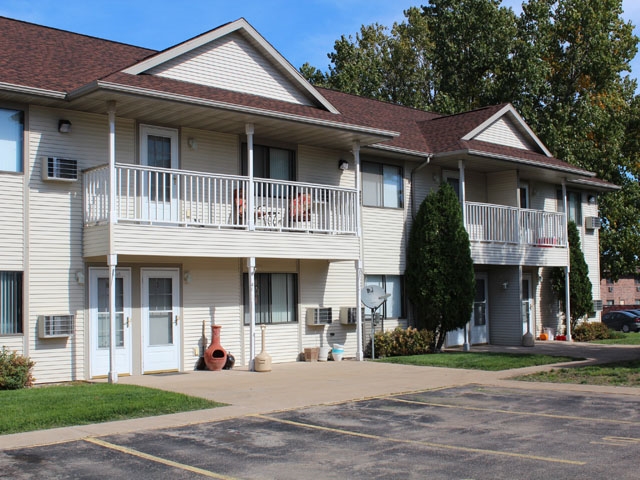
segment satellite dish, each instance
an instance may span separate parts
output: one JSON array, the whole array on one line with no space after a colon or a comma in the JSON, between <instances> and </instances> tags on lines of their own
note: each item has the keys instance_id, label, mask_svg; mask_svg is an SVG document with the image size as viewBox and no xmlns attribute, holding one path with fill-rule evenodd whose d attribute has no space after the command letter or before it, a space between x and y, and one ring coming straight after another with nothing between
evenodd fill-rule
<instances>
[{"instance_id":1,"label":"satellite dish","mask_svg":"<svg viewBox=\"0 0 640 480\"><path fill-rule=\"evenodd\" d=\"M385 302L390 295L386 293L382 288L376 285L366 285L361 291L361 300L363 304L367 307L372 309L376 309Z\"/></svg>"}]
</instances>

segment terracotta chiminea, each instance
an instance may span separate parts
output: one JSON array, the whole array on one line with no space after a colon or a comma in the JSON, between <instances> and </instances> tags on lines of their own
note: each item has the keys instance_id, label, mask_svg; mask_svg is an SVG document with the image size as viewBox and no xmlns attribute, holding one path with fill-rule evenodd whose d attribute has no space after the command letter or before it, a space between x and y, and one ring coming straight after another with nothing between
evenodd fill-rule
<instances>
[{"instance_id":1,"label":"terracotta chiminea","mask_svg":"<svg viewBox=\"0 0 640 480\"><path fill-rule=\"evenodd\" d=\"M211 343L204 353L204 360L208 370L215 371L221 371L227 360L227 353L220 343L220 332L221 326L217 325L211 325L212 333L212 338Z\"/></svg>"}]
</instances>

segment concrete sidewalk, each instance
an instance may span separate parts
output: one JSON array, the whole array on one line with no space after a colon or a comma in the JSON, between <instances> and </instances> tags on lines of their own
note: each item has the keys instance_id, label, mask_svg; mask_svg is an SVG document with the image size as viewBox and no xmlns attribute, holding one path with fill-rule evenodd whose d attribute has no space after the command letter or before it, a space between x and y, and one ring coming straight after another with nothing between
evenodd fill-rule
<instances>
[{"instance_id":1,"label":"concrete sidewalk","mask_svg":"<svg viewBox=\"0 0 640 480\"><path fill-rule=\"evenodd\" d=\"M559 367L554 365L495 372L386 364L366 361L362 362L347 360L340 362L301 362L274 364L271 372L263 373L250 372L242 368L218 372L198 371L172 374L120 377L120 383L138 385L183 393L230 404L219 408L137 419L0 436L0 449L38 445L76 440L87 437L179 426L247 415L291 409L320 404L335 403L406 392L475 384L509 386L514 388L624 394L640 396L640 388L534 383L511 381L509 377ZM558 355L585 358L580 364L602 363L640 358L640 347L626 346L594 345L562 342L538 342L535 347L506 347L488 346L472 347L472 351L504 351L512 353L528 353Z\"/></svg>"}]
</instances>

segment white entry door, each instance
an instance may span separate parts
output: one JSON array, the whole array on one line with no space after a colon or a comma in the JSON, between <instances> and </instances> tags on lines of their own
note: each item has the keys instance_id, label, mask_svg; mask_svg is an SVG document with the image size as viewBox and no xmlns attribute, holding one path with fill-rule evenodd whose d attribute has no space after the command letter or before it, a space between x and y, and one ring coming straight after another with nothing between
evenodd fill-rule
<instances>
[{"instance_id":1,"label":"white entry door","mask_svg":"<svg viewBox=\"0 0 640 480\"><path fill-rule=\"evenodd\" d=\"M536 338L536 322L533 297L532 292L532 279L530 274L523 274L522 279L522 321L523 335L527 333L530 329L531 334Z\"/></svg>"},{"instance_id":2,"label":"white entry door","mask_svg":"<svg viewBox=\"0 0 640 480\"><path fill-rule=\"evenodd\" d=\"M175 269L141 269L141 302L143 333L143 373L180 370L180 353L181 347L180 324L179 271Z\"/></svg>"},{"instance_id":3,"label":"white entry door","mask_svg":"<svg viewBox=\"0 0 640 480\"><path fill-rule=\"evenodd\" d=\"M90 343L91 347L90 366L91 377L107 376L110 368L109 348L110 344L109 284L109 268L90 268L89 277ZM119 375L132 374L131 325L131 271L127 269L117 269L115 282L116 304L116 370Z\"/></svg>"},{"instance_id":4,"label":"white entry door","mask_svg":"<svg viewBox=\"0 0 640 480\"><path fill-rule=\"evenodd\" d=\"M153 222L178 222L178 193L179 185L178 178L173 170L178 169L178 131L174 129L144 125L140 126L140 157L141 165L155 167L153 171L142 171L142 190L143 194L142 209L143 217Z\"/></svg>"},{"instance_id":5,"label":"white entry door","mask_svg":"<svg viewBox=\"0 0 640 480\"><path fill-rule=\"evenodd\" d=\"M475 294L474 299L470 333L470 344L481 344L488 343L488 310L487 306L488 290L487 274L477 273L475 276Z\"/></svg>"}]
</instances>

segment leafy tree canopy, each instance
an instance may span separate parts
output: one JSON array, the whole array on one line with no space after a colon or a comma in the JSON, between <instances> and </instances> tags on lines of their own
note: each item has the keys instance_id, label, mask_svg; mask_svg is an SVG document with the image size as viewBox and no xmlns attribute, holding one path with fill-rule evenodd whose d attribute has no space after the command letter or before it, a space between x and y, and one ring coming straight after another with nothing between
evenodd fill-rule
<instances>
[{"instance_id":1,"label":"leafy tree canopy","mask_svg":"<svg viewBox=\"0 0 640 480\"><path fill-rule=\"evenodd\" d=\"M501 5L501 0L429 0L427 5L405 10L405 19L390 28L377 24L362 27L355 37L343 35L334 45L334 51L328 54L331 63L326 73L305 63L300 71L314 84L376 99L448 114L505 102L513 104L544 143L556 157L596 173L599 177L622 187L621 191L603 195L599 203L603 226L601 233L601 268L607 277L615 279L624 274L633 274L640 265L640 190L637 185L640 175L640 101L635 93L637 85L628 75L630 61L636 56L639 39L633 33L633 24L622 19L622 0L527 0L519 16Z\"/></svg>"}]
</instances>

